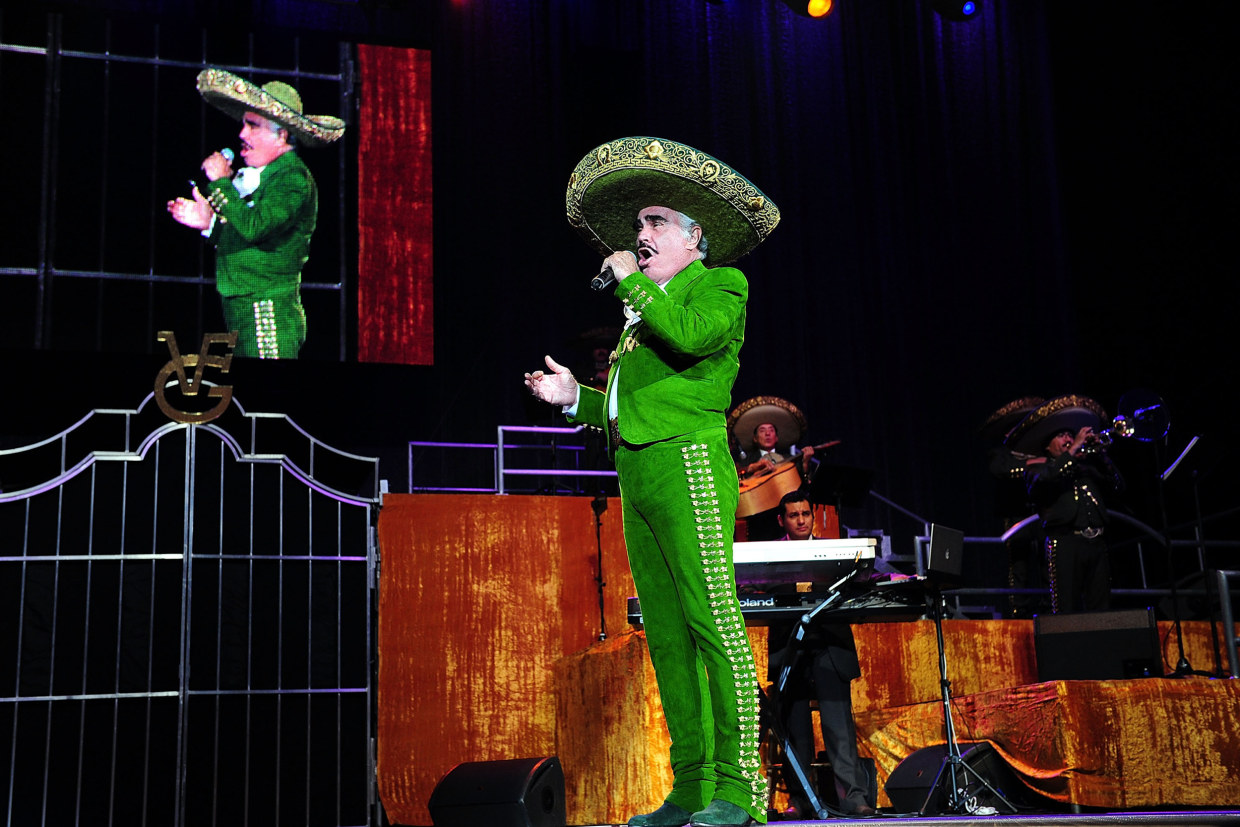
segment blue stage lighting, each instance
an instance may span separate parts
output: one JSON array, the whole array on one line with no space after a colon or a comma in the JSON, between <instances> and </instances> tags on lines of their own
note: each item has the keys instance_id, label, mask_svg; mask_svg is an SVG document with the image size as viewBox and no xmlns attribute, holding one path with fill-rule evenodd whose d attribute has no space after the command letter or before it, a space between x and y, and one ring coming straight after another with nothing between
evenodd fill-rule
<instances>
[{"instance_id":1,"label":"blue stage lighting","mask_svg":"<svg viewBox=\"0 0 1240 827\"><path fill-rule=\"evenodd\" d=\"M981 9L980 3L973 0L931 0L931 5L937 14L945 19L955 21L965 21L974 19L980 15Z\"/></svg>"}]
</instances>

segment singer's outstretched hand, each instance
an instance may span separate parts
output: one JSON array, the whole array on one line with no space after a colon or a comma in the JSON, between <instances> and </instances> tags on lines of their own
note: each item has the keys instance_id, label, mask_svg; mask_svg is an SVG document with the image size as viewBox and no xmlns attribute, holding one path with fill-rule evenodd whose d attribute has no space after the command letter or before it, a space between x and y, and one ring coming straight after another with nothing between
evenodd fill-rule
<instances>
[{"instance_id":1,"label":"singer's outstretched hand","mask_svg":"<svg viewBox=\"0 0 1240 827\"><path fill-rule=\"evenodd\" d=\"M195 186L192 200L180 197L167 202L167 210L178 223L200 230L206 230L210 225L213 211L209 204Z\"/></svg>"},{"instance_id":2,"label":"singer's outstretched hand","mask_svg":"<svg viewBox=\"0 0 1240 827\"><path fill-rule=\"evenodd\" d=\"M525 374L525 384L534 396L548 403L561 406L576 404L578 397L578 384L569 369L555 362L549 355L544 358L550 374L540 370Z\"/></svg>"}]
</instances>

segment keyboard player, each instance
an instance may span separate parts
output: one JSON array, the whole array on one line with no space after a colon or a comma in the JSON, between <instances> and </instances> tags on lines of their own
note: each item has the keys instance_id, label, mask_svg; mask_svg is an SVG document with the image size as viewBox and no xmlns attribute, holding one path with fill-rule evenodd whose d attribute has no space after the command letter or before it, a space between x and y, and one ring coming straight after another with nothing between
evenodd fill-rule
<instances>
[{"instance_id":1,"label":"keyboard player","mask_svg":"<svg viewBox=\"0 0 1240 827\"><path fill-rule=\"evenodd\" d=\"M850 815L861 816L875 815L874 802L867 800L869 784L858 757L852 709L850 683L861 674L854 639L848 623L816 623L801 643L801 655L781 697L788 735L802 766L808 768L815 754L810 703L813 698L818 700L822 734L827 756L833 770L840 810ZM776 517L787 541L813 540L814 517L807 491L797 490L784 494ZM791 652L784 650L792 631L791 623L770 626L769 637L771 680L775 679ZM787 817L814 818L800 786L785 765L785 782L791 799Z\"/></svg>"}]
</instances>

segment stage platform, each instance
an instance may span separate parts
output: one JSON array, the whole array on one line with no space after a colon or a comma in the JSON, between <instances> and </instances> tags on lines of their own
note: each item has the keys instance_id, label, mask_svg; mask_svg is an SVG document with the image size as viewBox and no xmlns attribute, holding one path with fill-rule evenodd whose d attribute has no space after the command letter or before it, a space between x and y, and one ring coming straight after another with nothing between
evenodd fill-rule
<instances>
[{"instance_id":1,"label":"stage platform","mask_svg":"<svg viewBox=\"0 0 1240 827\"><path fill-rule=\"evenodd\" d=\"M670 784L667 734L643 634L627 624L626 598L634 592L624 553L618 500L610 500L598 534L589 498L472 495L399 495L385 497L379 525L382 560L379 623L378 775L382 802L393 824L431 826L427 802L439 779L459 763L555 755L564 769L569 825L619 824L633 814L657 808ZM1063 814L957 818L917 817L920 823L1017 820L1024 824L1237 824L1240 802L1240 681L1197 678L1038 682L1031 621L945 621L943 625L958 740L991 744L1030 792L1046 797ZM914 751L944 742L934 623L922 621L854 625L863 676L852 684L859 753L877 763L880 808L893 806L881 791L892 771ZM1213 662L1209 625L1198 622L1183 624L1187 658L1201 667ZM1172 625L1162 621L1158 628L1168 672L1179 656ZM760 676L766 673L767 629L749 628Z\"/></svg>"},{"instance_id":2,"label":"stage platform","mask_svg":"<svg viewBox=\"0 0 1240 827\"><path fill-rule=\"evenodd\" d=\"M1240 810L1204 810L1199 811L1133 812L1109 812L1082 814L1041 815L1033 814L985 816L896 816L881 814L865 819L829 819L830 824L866 825L876 827L897 822L914 824L918 827L971 827L976 824L991 827L1196 827L1206 825L1240 825ZM769 822L784 827L818 827L827 822L819 821L781 821ZM620 824L575 825L574 827L624 827L621 823Z\"/></svg>"}]
</instances>

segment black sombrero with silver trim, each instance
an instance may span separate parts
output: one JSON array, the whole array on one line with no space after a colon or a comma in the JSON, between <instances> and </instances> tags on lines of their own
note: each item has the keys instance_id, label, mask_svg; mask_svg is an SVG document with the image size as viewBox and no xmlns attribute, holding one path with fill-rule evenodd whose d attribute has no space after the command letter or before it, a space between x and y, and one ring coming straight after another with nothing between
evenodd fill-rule
<instances>
[{"instance_id":1,"label":"black sombrero with silver trim","mask_svg":"<svg viewBox=\"0 0 1240 827\"><path fill-rule=\"evenodd\" d=\"M1079 395L1065 395L1050 400L1038 406L1014 427L1004 443L1010 449L1024 454L1035 455L1042 454L1047 444L1054 435L1063 431L1070 431L1074 434L1082 427L1099 428L1107 419L1105 409L1097 402L1091 398Z\"/></svg>"},{"instance_id":2,"label":"black sombrero with silver trim","mask_svg":"<svg viewBox=\"0 0 1240 827\"><path fill-rule=\"evenodd\" d=\"M994 411L979 428L979 433L983 440L989 444L1001 444L1014 427L1018 424L1031 412L1040 406L1046 401L1044 397L1038 396L1028 396L1019 398L1011 401Z\"/></svg>"}]
</instances>

